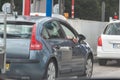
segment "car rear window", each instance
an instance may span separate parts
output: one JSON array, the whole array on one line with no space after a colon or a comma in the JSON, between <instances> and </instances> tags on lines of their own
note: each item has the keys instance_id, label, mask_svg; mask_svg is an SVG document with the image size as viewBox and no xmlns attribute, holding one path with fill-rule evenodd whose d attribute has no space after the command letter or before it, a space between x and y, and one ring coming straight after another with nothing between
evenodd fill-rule
<instances>
[{"instance_id":1,"label":"car rear window","mask_svg":"<svg viewBox=\"0 0 120 80\"><path fill-rule=\"evenodd\" d=\"M30 23L26 22L28 23L22 22L24 23L20 22L10 22L12 23L7 23L6 28L7 26L7 38L30 38L31 36L32 27L34 23ZM0 37L3 37L4 28L4 24L2 23L0 23Z\"/></svg>"},{"instance_id":2,"label":"car rear window","mask_svg":"<svg viewBox=\"0 0 120 80\"><path fill-rule=\"evenodd\" d=\"M106 28L104 32L104 34L109 35L120 35L120 23L111 23L113 24L109 24Z\"/></svg>"}]
</instances>

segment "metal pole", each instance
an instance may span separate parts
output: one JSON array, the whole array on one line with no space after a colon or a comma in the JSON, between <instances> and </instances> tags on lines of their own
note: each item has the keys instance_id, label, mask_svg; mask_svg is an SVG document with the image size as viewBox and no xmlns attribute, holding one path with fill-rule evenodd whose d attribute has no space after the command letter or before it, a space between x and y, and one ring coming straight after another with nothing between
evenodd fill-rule
<instances>
[{"instance_id":1,"label":"metal pole","mask_svg":"<svg viewBox=\"0 0 120 80\"><path fill-rule=\"evenodd\" d=\"M120 0L119 1L119 21L120 19Z\"/></svg>"},{"instance_id":2,"label":"metal pole","mask_svg":"<svg viewBox=\"0 0 120 80\"><path fill-rule=\"evenodd\" d=\"M21 1L23 1L22 6L22 15L24 15L24 6L25 8L24 4L24 0Z\"/></svg>"},{"instance_id":3,"label":"metal pole","mask_svg":"<svg viewBox=\"0 0 120 80\"><path fill-rule=\"evenodd\" d=\"M61 15L63 15L64 11L64 0L61 0Z\"/></svg>"},{"instance_id":4,"label":"metal pole","mask_svg":"<svg viewBox=\"0 0 120 80\"><path fill-rule=\"evenodd\" d=\"M74 0L72 0L72 10L71 13L73 19L74 17Z\"/></svg>"},{"instance_id":5,"label":"metal pole","mask_svg":"<svg viewBox=\"0 0 120 80\"><path fill-rule=\"evenodd\" d=\"M52 13L52 0L47 0L46 5L46 15L47 17L51 17Z\"/></svg>"},{"instance_id":6,"label":"metal pole","mask_svg":"<svg viewBox=\"0 0 120 80\"><path fill-rule=\"evenodd\" d=\"M36 12L36 0L33 0L33 12Z\"/></svg>"},{"instance_id":7,"label":"metal pole","mask_svg":"<svg viewBox=\"0 0 120 80\"><path fill-rule=\"evenodd\" d=\"M4 49L3 47L4 51L4 62L3 69L0 71L3 73L7 72L6 71L6 31L7 33L6 29L7 31L6 27L7 21L6 22L7 17L7 13L5 13L4 16Z\"/></svg>"},{"instance_id":8,"label":"metal pole","mask_svg":"<svg viewBox=\"0 0 120 80\"><path fill-rule=\"evenodd\" d=\"M40 12L40 0L36 0L36 12Z\"/></svg>"},{"instance_id":9,"label":"metal pole","mask_svg":"<svg viewBox=\"0 0 120 80\"><path fill-rule=\"evenodd\" d=\"M24 10L23 15L28 16L30 15L30 10L31 0L23 0L23 6L24 4L23 9L24 9L23 12Z\"/></svg>"},{"instance_id":10,"label":"metal pole","mask_svg":"<svg viewBox=\"0 0 120 80\"><path fill-rule=\"evenodd\" d=\"M14 0L11 0L11 12L12 14L15 8Z\"/></svg>"},{"instance_id":11,"label":"metal pole","mask_svg":"<svg viewBox=\"0 0 120 80\"><path fill-rule=\"evenodd\" d=\"M58 0L59 8L59 13L60 15L62 10L61 9L61 3L62 5L61 0Z\"/></svg>"},{"instance_id":12,"label":"metal pole","mask_svg":"<svg viewBox=\"0 0 120 80\"><path fill-rule=\"evenodd\" d=\"M102 10L101 21L105 21L105 1L102 1Z\"/></svg>"},{"instance_id":13,"label":"metal pole","mask_svg":"<svg viewBox=\"0 0 120 80\"><path fill-rule=\"evenodd\" d=\"M63 7L62 11L62 15L64 15L65 7L65 0L63 0L62 5L63 3L62 9Z\"/></svg>"}]
</instances>

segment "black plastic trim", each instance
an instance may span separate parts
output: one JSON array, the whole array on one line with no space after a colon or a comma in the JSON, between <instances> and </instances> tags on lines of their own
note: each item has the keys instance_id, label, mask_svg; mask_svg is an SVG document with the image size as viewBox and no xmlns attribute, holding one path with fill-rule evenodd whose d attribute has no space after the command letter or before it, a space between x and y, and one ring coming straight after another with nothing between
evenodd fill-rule
<instances>
[{"instance_id":1,"label":"black plastic trim","mask_svg":"<svg viewBox=\"0 0 120 80\"><path fill-rule=\"evenodd\" d=\"M41 61L34 59L35 60L25 59L7 59L6 62L9 63L39 63Z\"/></svg>"}]
</instances>

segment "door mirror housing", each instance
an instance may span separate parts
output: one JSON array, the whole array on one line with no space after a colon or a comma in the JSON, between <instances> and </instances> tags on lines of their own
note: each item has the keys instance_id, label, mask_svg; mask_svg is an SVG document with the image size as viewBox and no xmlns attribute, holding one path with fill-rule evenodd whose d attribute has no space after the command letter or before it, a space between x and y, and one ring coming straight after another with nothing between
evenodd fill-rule
<instances>
[{"instance_id":1,"label":"door mirror housing","mask_svg":"<svg viewBox=\"0 0 120 80\"><path fill-rule=\"evenodd\" d=\"M79 42L86 39L86 37L84 35L80 34L78 35L79 41Z\"/></svg>"}]
</instances>

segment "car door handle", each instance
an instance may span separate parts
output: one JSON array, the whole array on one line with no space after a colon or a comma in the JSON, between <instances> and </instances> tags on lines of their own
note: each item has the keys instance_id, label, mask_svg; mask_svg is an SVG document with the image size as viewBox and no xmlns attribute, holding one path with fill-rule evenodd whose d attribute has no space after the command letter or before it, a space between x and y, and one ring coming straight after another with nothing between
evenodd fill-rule
<instances>
[{"instance_id":1,"label":"car door handle","mask_svg":"<svg viewBox=\"0 0 120 80\"><path fill-rule=\"evenodd\" d=\"M67 47L63 46L65 47L60 47L61 50L72 50L72 47Z\"/></svg>"}]
</instances>

